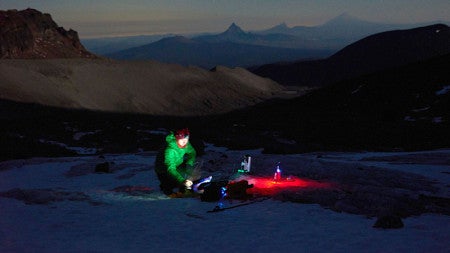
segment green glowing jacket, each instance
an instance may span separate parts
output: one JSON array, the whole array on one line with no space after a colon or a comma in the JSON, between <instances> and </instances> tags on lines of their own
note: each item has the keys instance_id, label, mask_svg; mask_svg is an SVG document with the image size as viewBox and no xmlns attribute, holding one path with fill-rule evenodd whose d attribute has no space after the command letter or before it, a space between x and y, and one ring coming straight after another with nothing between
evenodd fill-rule
<instances>
[{"instance_id":1,"label":"green glowing jacket","mask_svg":"<svg viewBox=\"0 0 450 253\"><path fill-rule=\"evenodd\" d=\"M166 138L166 146L164 150L157 155L155 163L155 171L158 173L168 173L180 183L182 183L186 178L181 174L184 174L185 170L179 166L183 164L183 163L192 167L196 158L196 152L193 146L188 142L184 148L179 148L176 142L174 134L170 133Z\"/></svg>"}]
</instances>

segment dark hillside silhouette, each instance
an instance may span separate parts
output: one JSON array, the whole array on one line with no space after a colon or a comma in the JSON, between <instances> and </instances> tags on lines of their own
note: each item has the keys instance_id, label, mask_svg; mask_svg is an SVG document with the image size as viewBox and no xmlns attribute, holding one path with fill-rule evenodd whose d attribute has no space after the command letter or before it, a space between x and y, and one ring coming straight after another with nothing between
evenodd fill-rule
<instances>
[{"instance_id":1,"label":"dark hillside silhouette","mask_svg":"<svg viewBox=\"0 0 450 253\"><path fill-rule=\"evenodd\" d=\"M364 149L379 148L426 149L444 147L448 147L450 143L448 132L450 128L450 73L447 68L450 64L450 54L439 57L339 82L317 90L307 95L295 99L268 103L245 110L235 114L228 115L230 122L237 122L253 129L279 131L296 140L299 145L313 145L315 149L330 149L351 148ZM264 115L264 119L260 115Z\"/></svg>"},{"instance_id":2,"label":"dark hillside silhouette","mask_svg":"<svg viewBox=\"0 0 450 253\"><path fill-rule=\"evenodd\" d=\"M91 147L107 153L134 152L140 150L157 150L164 136L148 130L163 128L168 129L188 126L195 135L195 142L200 146L204 142L235 149L247 149L264 148L264 152L285 154L292 153L332 150L337 151L360 150L381 151L450 148L450 139L448 133L450 126L450 74L448 70L450 55L440 57L401 67L360 77L319 89L305 96L289 100L274 100L238 111L212 116L191 117L173 116L154 116L146 114L106 113L84 110L71 110L0 100L0 145L3 150L0 159L28 157L35 155L43 156L70 155L74 153L57 143L62 143L74 147ZM74 134L81 134L79 139L74 139Z\"/></svg>"},{"instance_id":3,"label":"dark hillside silhouette","mask_svg":"<svg viewBox=\"0 0 450 253\"><path fill-rule=\"evenodd\" d=\"M191 39L181 36L176 36L163 39L159 41L142 46L129 49L106 55L106 56L114 59L129 60L154 60L167 63L174 63L186 66L193 65L208 69L221 65L231 67L247 67L277 61L290 61L303 58L325 57L331 54L331 50L323 50L319 49L315 50L286 48L280 48L258 45L254 45L238 43L228 41L206 42L199 40Z\"/></svg>"},{"instance_id":4,"label":"dark hillside silhouette","mask_svg":"<svg viewBox=\"0 0 450 253\"><path fill-rule=\"evenodd\" d=\"M369 36L348 46L326 59L313 61L302 61L293 63L271 64L258 67L251 69L253 72L264 77L268 77L282 84L286 85L309 86L318 87L336 82L348 78L358 77L357 76L414 62L445 54L450 53L450 29L447 25L438 24L430 26L406 30L400 30L385 32Z\"/></svg>"}]
</instances>

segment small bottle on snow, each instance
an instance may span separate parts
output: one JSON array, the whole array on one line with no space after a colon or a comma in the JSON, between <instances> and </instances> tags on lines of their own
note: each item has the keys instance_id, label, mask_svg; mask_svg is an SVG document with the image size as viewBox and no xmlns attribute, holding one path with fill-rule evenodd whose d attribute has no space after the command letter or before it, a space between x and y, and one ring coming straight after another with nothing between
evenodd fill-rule
<instances>
[{"instance_id":1,"label":"small bottle on snow","mask_svg":"<svg viewBox=\"0 0 450 253\"><path fill-rule=\"evenodd\" d=\"M241 167L239 171L240 172L248 173L250 172L251 162L251 156L249 155L245 155L243 158L242 162L241 163Z\"/></svg>"},{"instance_id":2,"label":"small bottle on snow","mask_svg":"<svg viewBox=\"0 0 450 253\"><path fill-rule=\"evenodd\" d=\"M276 181L280 181L281 179L281 173L280 162L277 162L276 169L275 171L273 180Z\"/></svg>"}]
</instances>

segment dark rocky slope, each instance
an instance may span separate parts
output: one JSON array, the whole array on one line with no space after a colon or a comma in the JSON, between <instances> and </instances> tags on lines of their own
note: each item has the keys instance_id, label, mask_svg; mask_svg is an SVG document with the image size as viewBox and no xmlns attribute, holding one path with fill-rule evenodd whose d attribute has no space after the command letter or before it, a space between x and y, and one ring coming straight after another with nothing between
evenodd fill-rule
<instances>
[{"instance_id":1,"label":"dark rocky slope","mask_svg":"<svg viewBox=\"0 0 450 253\"><path fill-rule=\"evenodd\" d=\"M5 59L28 59L71 58L96 58L96 56L86 50L80 42L77 32L71 29L67 31L63 27L59 27L53 20L49 14L44 14L34 9L28 9L19 11L16 10L0 11L0 58Z\"/></svg>"}]
</instances>

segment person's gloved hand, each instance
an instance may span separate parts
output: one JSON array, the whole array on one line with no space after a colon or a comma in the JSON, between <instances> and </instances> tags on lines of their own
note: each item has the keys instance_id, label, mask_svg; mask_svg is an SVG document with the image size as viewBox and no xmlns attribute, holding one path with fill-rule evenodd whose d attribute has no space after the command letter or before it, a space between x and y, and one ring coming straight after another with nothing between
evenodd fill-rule
<instances>
[{"instance_id":1,"label":"person's gloved hand","mask_svg":"<svg viewBox=\"0 0 450 253\"><path fill-rule=\"evenodd\" d=\"M183 183L183 184L187 189L191 189L191 188L193 184L194 183L190 180L185 180Z\"/></svg>"}]
</instances>

